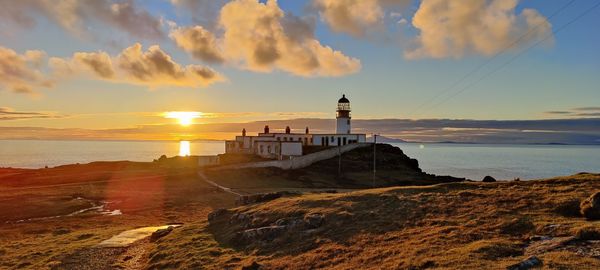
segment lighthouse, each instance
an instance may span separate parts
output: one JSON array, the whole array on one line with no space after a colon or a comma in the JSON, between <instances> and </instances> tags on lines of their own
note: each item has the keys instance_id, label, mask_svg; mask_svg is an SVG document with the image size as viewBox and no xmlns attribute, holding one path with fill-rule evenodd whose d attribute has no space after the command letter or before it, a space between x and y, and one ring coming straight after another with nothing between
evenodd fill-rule
<instances>
[{"instance_id":1,"label":"lighthouse","mask_svg":"<svg viewBox=\"0 0 600 270\"><path fill-rule=\"evenodd\" d=\"M350 112L351 112L349 100L343 95L338 101L336 117L337 122L336 127L336 134L351 134L351 119Z\"/></svg>"}]
</instances>

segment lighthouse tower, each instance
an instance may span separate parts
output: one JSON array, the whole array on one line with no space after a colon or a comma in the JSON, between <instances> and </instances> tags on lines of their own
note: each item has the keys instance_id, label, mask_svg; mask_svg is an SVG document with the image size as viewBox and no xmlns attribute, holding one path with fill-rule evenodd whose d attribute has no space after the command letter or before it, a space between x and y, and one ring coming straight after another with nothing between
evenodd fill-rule
<instances>
[{"instance_id":1,"label":"lighthouse tower","mask_svg":"<svg viewBox=\"0 0 600 270\"><path fill-rule=\"evenodd\" d=\"M349 100L343 95L338 101L336 119L337 119L336 132L338 134L351 134L351 119L350 112L351 112Z\"/></svg>"}]
</instances>

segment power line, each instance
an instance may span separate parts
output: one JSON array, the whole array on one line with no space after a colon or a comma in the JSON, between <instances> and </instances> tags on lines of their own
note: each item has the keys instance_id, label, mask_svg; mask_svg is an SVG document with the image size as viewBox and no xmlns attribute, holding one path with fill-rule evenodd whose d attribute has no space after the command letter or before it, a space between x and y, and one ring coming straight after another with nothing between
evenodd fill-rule
<instances>
[{"instance_id":1,"label":"power line","mask_svg":"<svg viewBox=\"0 0 600 270\"><path fill-rule=\"evenodd\" d=\"M429 99L422 103L413 110L409 115L416 113L429 103L437 99L463 82L469 77L477 72L497 58L500 55L519 43L522 39L529 35L540 27L546 23L542 22L530 29L524 34L519 37L496 53L490 58L479 65L472 70L456 81L450 86L439 92L433 97ZM577 0L571 0L564 5L558 9L548 17L548 20L553 18L575 2Z\"/></svg>"},{"instance_id":2,"label":"power line","mask_svg":"<svg viewBox=\"0 0 600 270\"><path fill-rule=\"evenodd\" d=\"M530 46L520 52L512 57L507 61L495 69L481 77L476 81L466 86L447 98L437 103L430 107L430 109L440 105L463 92L467 90L473 86L499 71L527 52L531 49L544 42L560 32L586 15L592 11L596 8L600 6L600 2L599 2L583 12L570 21L560 27L554 31L553 30L552 34L547 35L542 39Z\"/></svg>"}]
</instances>

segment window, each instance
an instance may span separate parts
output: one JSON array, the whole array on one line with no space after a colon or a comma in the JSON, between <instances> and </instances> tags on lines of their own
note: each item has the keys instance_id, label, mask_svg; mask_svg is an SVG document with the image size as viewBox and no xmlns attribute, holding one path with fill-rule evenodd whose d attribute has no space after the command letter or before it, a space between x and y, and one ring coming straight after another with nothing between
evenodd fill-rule
<instances>
[{"instance_id":1,"label":"window","mask_svg":"<svg viewBox=\"0 0 600 270\"><path fill-rule=\"evenodd\" d=\"M330 140L333 144L334 140L334 137L332 136L331 135Z\"/></svg>"},{"instance_id":2,"label":"window","mask_svg":"<svg viewBox=\"0 0 600 270\"><path fill-rule=\"evenodd\" d=\"M267 153L271 153L271 146L267 146Z\"/></svg>"},{"instance_id":3,"label":"window","mask_svg":"<svg viewBox=\"0 0 600 270\"><path fill-rule=\"evenodd\" d=\"M348 119L347 122L348 125L350 125L350 119Z\"/></svg>"},{"instance_id":4,"label":"window","mask_svg":"<svg viewBox=\"0 0 600 270\"><path fill-rule=\"evenodd\" d=\"M279 137L277 137L277 141L281 141L281 138Z\"/></svg>"},{"instance_id":5,"label":"window","mask_svg":"<svg viewBox=\"0 0 600 270\"><path fill-rule=\"evenodd\" d=\"M284 141L287 141L289 139L286 137L284 137Z\"/></svg>"},{"instance_id":6,"label":"window","mask_svg":"<svg viewBox=\"0 0 600 270\"><path fill-rule=\"evenodd\" d=\"M347 139L345 136L343 139L343 145L346 145L347 143Z\"/></svg>"},{"instance_id":7,"label":"window","mask_svg":"<svg viewBox=\"0 0 600 270\"><path fill-rule=\"evenodd\" d=\"M299 136L298 141L302 141L302 137L301 139Z\"/></svg>"}]
</instances>

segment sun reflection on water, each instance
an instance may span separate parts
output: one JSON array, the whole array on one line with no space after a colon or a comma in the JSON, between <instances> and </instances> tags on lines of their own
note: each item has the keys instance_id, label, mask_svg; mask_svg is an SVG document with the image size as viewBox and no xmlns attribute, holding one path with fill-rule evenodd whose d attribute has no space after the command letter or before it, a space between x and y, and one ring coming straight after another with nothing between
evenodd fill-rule
<instances>
[{"instance_id":1,"label":"sun reflection on water","mask_svg":"<svg viewBox=\"0 0 600 270\"><path fill-rule=\"evenodd\" d=\"M190 142L188 141L180 141L179 146L179 156L190 156L191 151L190 150Z\"/></svg>"}]
</instances>

